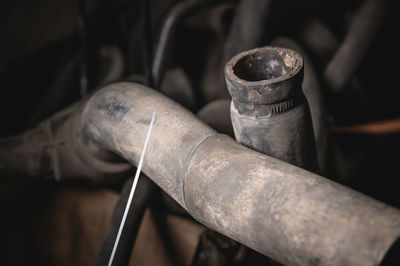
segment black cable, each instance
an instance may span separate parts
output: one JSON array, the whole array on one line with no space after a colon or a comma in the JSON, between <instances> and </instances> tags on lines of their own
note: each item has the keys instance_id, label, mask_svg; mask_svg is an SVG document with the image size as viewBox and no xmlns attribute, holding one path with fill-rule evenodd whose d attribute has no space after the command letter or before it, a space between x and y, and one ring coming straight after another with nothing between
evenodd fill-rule
<instances>
[{"instance_id":1,"label":"black cable","mask_svg":"<svg viewBox=\"0 0 400 266\"><path fill-rule=\"evenodd\" d=\"M125 225L120 238L112 265L128 265L136 238L145 210L149 206L149 201L153 194L156 187L147 177L141 176L138 182L138 186L127 216ZM122 219L133 182L132 176L125 183L118 201L115 207L108 229L96 258L95 265L98 266L108 264L119 228ZM141 19L142 23L142 29L144 34L143 53L144 70L146 75L146 82L149 86L153 86L153 81L151 73L152 65L152 44L150 8L148 0L140 0L142 15Z\"/></svg>"},{"instance_id":2,"label":"black cable","mask_svg":"<svg viewBox=\"0 0 400 266\"><path fill-rule=\"evenodd\" d=\"M115 266L124 266L128 265L139 228L141 224L144 213L148 205L148 201L153 193L155 186L148 178L142 175L140 176L135 194L127 215L125 224L117 247L112 265ZM108 265L108 264L119 228L130 193L133 181L133 176L126 181L123 187L118 201L115 207L107 230L101 246L96 257L94 266L99 266Z\"/></svg>"}]
</instances>

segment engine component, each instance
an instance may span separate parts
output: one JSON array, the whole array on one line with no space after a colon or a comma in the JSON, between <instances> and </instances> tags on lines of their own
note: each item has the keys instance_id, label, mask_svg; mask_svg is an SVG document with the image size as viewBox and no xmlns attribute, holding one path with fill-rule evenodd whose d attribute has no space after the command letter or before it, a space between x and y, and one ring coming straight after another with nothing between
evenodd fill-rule
<instances>
[{"instance_id":1,"label":"engine component","mask_svg":"<svg viewBox=\"0 0 400 266\"><path fill-rule=\"evenodd\" d=\"M53 150L62 149L66 146L73 148L55 160L47 157L46 149L39 145L30 154L35 160L18 160L18 168L38 174L43 170L58 169L60 178L74 177L74 173L70 171L64 176L62 164L75 171L75 176L84 176L93 172L84 168L96 168L96 164L82 163L91 157L98 166L109 150L137 165L151 114L156 111L157 115L142 171L171 196L195 218L210 228L230 237L278 261L288 265L320 264L325 265L377 265L400 234L400 215L399 211L352 190L297 167L251 150L237 143L228 136L218 134L202 123L189 111L158 93L142 85L131 83L116 83L101 89L75 110L70 118L65 117L57 126L53 125L56 134L45 143L53 143ZM71 135L71 127L66 127L73 119L83 135L74 135L69 141L81 138L80 147L53 137ZM2 141L2 147L16 145L15 150L21 149L19 155L24 155L25 146L19 147L15 143ZM7 154L1 154L4 163L1 170L7 168ZM95 173L99 174L100 168Z\"/></svg>"},{"instance_id":2,"label":"engine component","mask_svg":"<svg viewBox=\"0 0 400 266\"><path fill-rule=\"evenodd\" d=\"M241 143L250 148L307 169L316 170L316 157L314 136L308 104L300 86L303 80L303 60L300 54L290 49L267 47L255 49L240 53L227 63L225 70L225 75L228 89L232 97L231 116L236 139Z\"/></svg>"}]
</instances>

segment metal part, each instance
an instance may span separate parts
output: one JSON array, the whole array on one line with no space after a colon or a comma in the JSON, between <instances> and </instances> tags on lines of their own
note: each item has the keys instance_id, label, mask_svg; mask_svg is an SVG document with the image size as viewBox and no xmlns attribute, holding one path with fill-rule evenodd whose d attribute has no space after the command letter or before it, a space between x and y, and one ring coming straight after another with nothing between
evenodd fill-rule
<instances>
[{"instance_id":1,"label":"metal part","mask_svg":"<svg viewBox=\"0 0 400 266\"><path fill-rule=\"evenodd\" d=\"M303 79L303 60L300 54L290 49L271 47L264 47L243 52L232 58L225 66L225 76L228 89L232 97L231 110L231 117L236 139L244 145L252 149L310 170L316 170L316 160L315 145L309 108L301 87Z\"/></svg>"}]
</instances>

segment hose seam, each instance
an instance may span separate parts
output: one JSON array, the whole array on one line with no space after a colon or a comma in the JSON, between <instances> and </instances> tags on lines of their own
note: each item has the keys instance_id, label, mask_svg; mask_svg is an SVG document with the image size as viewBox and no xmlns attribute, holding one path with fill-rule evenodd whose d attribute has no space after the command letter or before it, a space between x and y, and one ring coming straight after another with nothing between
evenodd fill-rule
<instances>
[{"instance_id":1,"label":"hose seam","mask_svg":"<svg viewBox=\"0 0 400 266\"><path fill-rule=\"evenodd\" d=\"M183 178L182 179L182 193L184 206L187 210L186 197L185 190L186 180L186 176L189 165L194 155L202 144L211 137L214 137L221 134L217 133L214 133L216 134L209 135L206 137L192 150L187 159L184 166Z\"/></svg>"}]
</instances>

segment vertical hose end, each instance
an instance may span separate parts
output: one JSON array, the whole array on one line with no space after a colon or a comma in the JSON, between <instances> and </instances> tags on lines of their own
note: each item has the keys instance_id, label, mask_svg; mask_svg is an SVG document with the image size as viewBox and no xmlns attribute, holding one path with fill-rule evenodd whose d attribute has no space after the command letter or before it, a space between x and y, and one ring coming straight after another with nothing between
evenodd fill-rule
<instances>
[{"instance_id":1,"label":"vertical hose end","mask_svg":"<svg viewBox=\"0 0 400 266\"><path fill-rule=\"evenodd\" d=\"M275 47L262 47L240 53L232 58L225 66L225 76L229 92L234 100L245 103L249 103L257 105L264 104L271 104L280 102L291 97L301 89L301 85L303 78L303 58L299 53L291 49Z\"/></svg>"}]
</instances>

